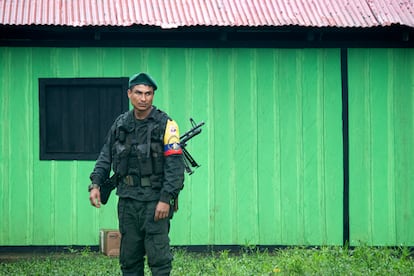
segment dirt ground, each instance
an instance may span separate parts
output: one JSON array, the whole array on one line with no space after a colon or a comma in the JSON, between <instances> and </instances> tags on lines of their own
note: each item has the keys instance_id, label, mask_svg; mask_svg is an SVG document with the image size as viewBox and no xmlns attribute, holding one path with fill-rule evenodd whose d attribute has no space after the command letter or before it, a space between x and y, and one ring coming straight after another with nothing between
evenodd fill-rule
<instances>
[{"instance_id":1,"label":"dirt ground","mask_svg":"<svg viewBox=\"0 0 414 276\"><path fill-rule=\"evenodd\" d=\"M0 252L0 263L5 263L16 262L20 260L25 260L35 258L46 258L54 254L55 253L46 253L26 252Z\"/></svg>"},{"instance_id":2,"label":"dirt ground","mask_svg":"<svg viewBox=\"0 0 414 276\"><path fill-rule=\"evenodd\" d=\"M84 246L82 247L73 246L69 247L0 247L0 263L11 262L16 262L20 260L25 260L35 258L37 259L40 258L56 257L60 255L69 253L75 251L79 252L85 248ZM93 246L89 247L91 252L98 252L100 248Z\"/></svg>"}]
</instances>

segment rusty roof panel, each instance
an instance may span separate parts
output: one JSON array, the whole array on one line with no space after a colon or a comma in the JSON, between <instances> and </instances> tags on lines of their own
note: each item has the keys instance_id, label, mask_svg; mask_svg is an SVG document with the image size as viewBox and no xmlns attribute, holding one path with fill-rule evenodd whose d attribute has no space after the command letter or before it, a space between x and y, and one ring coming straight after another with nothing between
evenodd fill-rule
<instances>
[{"instance_id":1,"label":"rusty roof panel","mask_svg":"<svg viewBox=\"0 0 414 276\"><path fill-rule=\"evenodd\" d=\"M414 27L414 1L410 0L377 0L373 1L368 1L370 8L374 13L379 24L383 26L394 24L408 25L409 26Z\"/></svg>"},{"instance_id":2,"label":"rusty roof panel","mask_svg":"<svg viewBox=\"0 0 414 276\"><path fill-rule=\"evenodd\" d=\"M199 0L99 0L0 0L0 24L7 25L59 25L79 27L84 26L121 26L142 25L157 26L165 29L186 26L244 26L248 27L269 26L285 26L289 25L319 27L361 27L388 26L392 24L399 24L414 27L414 0L277 0L211 0L207 1Z\"/></svg>"}]
</instances>

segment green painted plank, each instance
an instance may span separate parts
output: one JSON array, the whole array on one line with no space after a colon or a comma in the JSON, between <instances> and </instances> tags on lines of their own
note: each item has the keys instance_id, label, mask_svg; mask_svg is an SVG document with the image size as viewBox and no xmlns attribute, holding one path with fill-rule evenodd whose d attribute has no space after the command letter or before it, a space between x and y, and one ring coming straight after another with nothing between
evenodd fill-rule
<instances>
[{"instance_id":1,"label":"green painted plank","mask_svg":"<svg viewBox=\"0 0 414 276\"><path fill-rule=\"evenodd\" d=\"M368 80L369 80L369 70L366 66L368 58L366 54L367 50L364 51L360 49L356 51L349 50L349 63L348 67L349 81L349 157L350 163L349 167L350 179L350 190L349 194L350 214L350 239L351 244L358 245L359 241L363 241L367 242L371 236L368 229L370 223L369 212L369 207L367 195L369 194L369 179L366 174L369 170L369 163L366 162L367 158L366 145L369 145L368 136L367 134L370 129L369 122L366 118L370 115L367 109L369 100L370 92Z\"/></svg>"},{"instance_id":2,"label":"green painted plank","mask_svg":"<svg viewBox=\"0 0 414 276\"><path fill-rule=\"evenodd\" d=\"M297 64L296 60L297 54L295 50L280 50L279 55L279 67L278 67L280 79L278 80L280 87L280 123L281 135L280 139L281 149L281 160L283 160L281 166L281 182L282 204L283 208L281 221L282 225L282 239L285 244L295 244L297 240L298 224L297 226L298 210L298 204L297 200L298 192L297 182L298 174L297 168L298 148L297 126L298 118L298 93L292 93L298 90L298 85L296 72L297 70Z\"/></svg>"},{"instance_id":3,"label":"green painted plank","mask_svg":"<svg viewBox=\"0 0 414 276\"><path fill-rule=\"evenodd\" d=\"M156 48L152 49L142 49L143 59L143 67L146 67L143 71L148 73L155 79L157 83L159 88L156 92L159 96L157 96L156 106L168 113L170 113L171 109L171 105L170 105L172 94L171 88L172 82L170 81L171 71L171 62L169 54L170 49L160 48Z\"/></svg>"},{"instance_id":4,"label":"green painted plank","mask_svg":"<svg viewBox=\"0 0 414 276\"><path fill-rule=\"evenodd\" d=\"M279 63L279 59L278 51L270 49L259 51L257 61L260 65L257 69L258 112L258 133L257 137L258 141L258 198L258 221L259 239L261 244L282 244L281 233L282 233L281 216L282 207L281 204L281 175L280 170L281 166L280 119L280 111L279 100L280 102L279 70L276 70ZM272 91L271 94L266 92Z\"/></svg>"},{"instance_id":5,"label":"green painted plank","mask_svg":"<svg viewBox=\"0 0 414 276\"><path fill-rule=\"evenodd\" d=\"M234 58L234 50L230 49L213 49L212 58L212 66L214 69L211 76L212 82L212 106L214 113L212 117L207 119L214 120L215 124L212 130L214 146L210 158L214 158L214 171L219 172L214 175L213 183L214 187L214 194L210 194L210 200L213 207L210 217L212 221L213 244L227 244L233 242L234 226L235 228L233 209L235 180L234 163L234 139L235 141L234 124L234 84L232 80L235 71Z\"/></svg>"},{"instance_id":6,"label":"green painted plank","mask_svg":"<svg viewBox=\"0 0 414 276\"><path fill-rule=\"evenodd\" d=\"M112 67L112 65L106 64L104 66L104 53L103 55L104 50L100 48L89 47L87 48L83 48L74 50L70 55L72 60L71 63L73 72L69 71L71 67L67 68L69 75L87 77L93 78L96 77L107 77L103 74L105 70L111 70L104 67Z\"/></svg>"},{"instance_id":7,"label":"green painted plank","mask_svg":"<svg viewBox=\"0 0 414 276\"><path fill-rule=\"evenodd\" d=\"M10 223L9 227L10 233L10 244L16 245L25 244L30 240L31 232L30 233L31 226L30 219L31 215L29 207L32 200L31 194L32 186L31 175L32 177L31 146L30 142L32 138L31 127L31 117L32 103L30 100L29 79L30 73L28 69L30 64L30 50L26 48L21 48L12 52L11 57L12 62L11 67L11 72L19 72L19 78L13 78L10 82L11 87L19 87L20 97L10 97L9 101L11 113L10 114L10 122L11 126L9 134L11 138L8 145L10 150L9 154L10 162L8 183L10 191Z\"/></svg>"},{"instance_id":8,"label":"green painted plank","mask_svg":"<svg viewBox=\"0 0 414 276\"><path fill-rule=\"evenodd\" d=\"M33 237L33 245L49 245L53 244L54 238L54 229L53 225L54 209L54 188L51 184L52 166L52 162L40 162L39 159L39 123L37 119L36 121L34 129L35 136L34 149L33 155L35 160L33 168L34 169L33 188L33 218L34 222ZM34 51L35 62L34 63L36 70L33 71L34 75L38 75L40 77L44 77L41 68L45 68L47 63L47 59L43 59L42 51ZM36 108L36 117L39 118L39 110L37 105ZM35 65L39 63L39 67Z\"/></svg>"},{"instance_id":9,"label":"green painted plank","mask_svg":"<svg viewBox=\"0 0 414 276\"><path fill-rule=\"evenodd\" d=\"M122 71L121 71L124 77L130 77L135 74L142 71L145 72L147 71L146 64L147 66L147 62L142 55L142 49L130 48L122 48L121 51L121 55L120 60L121 58Z\"/></svg>"},{"instance_id":10,"label":"green painted plank","mask_svg":"<svg viewBox=\"0 0 414 276\"><path fill-rule=\"evenodd\" d=\"M121 56L122 52L122 49L118 48L106 48L102 49L102 75L99 76L106 77L124 77L120 73L122 69L122 60ZM98 47L97 50L99 49Z\"/></svg>"},{"instance_id":11,"label":"green painted plank","mask_svg":"<svg viewBox=\"0 0 414 276\"><path fill-rule=\"evenodd\" d=\"M54 190L50 183L51 167L51 162L39 162L40 145L39 134L40 130L39 121L39 105L34 103L33 108L33 135L34 139L32 155L34 160L33 169L33 208L33 238L32 243L35 245L48 245L53 244L54 232L52 228L53 204L52 198ZM50 71L53 66L52 62L52 58L50 54L51 50L50 48L32 48L32 54L33 64L31 69L33 78L32 92L33 102L37 103L39 86L38 79L41 78L50 77L51 75Z\"/></svg>"},{"instance_id":12,"label":"green painted plank","mask_svg":"<svg viewBox=\"0 0 414 276\"><path fill-rule=\"evenodd\" d=\"M318 110L318 118L324 122L320 126L319 132L324 135L323 142L320 140L318 146L324 149L323 153L319 154L318 164L324 164L318 168L318 172L319 192L324 202L320 202L321 216L326 216L325 221L321 221L321 233L323 233L320 244L327 244L341 245L343 237L343 182L344 176L343 167L343 145L342 141L343 137L342 128L342 97L340 84L341 80L340 67L341 65L339 49L325 49L321 54L324 60L323 68L323 72L319 77L329 74L329 77L323 78L321 90L323 90L323 96L318 97L320 102L318 106L323 106L323 110Z\"/></svg>"},{"instance_id":13,"label":"green painted plank","mask_svg":"<svg viewBox=\"0 0 414 276\"><path fill-rule=\"evenodd\" d=\"M391 217L395 216L395 231L396 239L395 244L399 244L407 246L414 246L414 236L412 230L414 227L414 205L412 201L412 196L414 193L414 187L411 180L414 179L414 173L412 169L414 166L414 149L413 145L414 137L414 119L413 115L414 109L414 49L394 49L390 58L394 64L392 73L393 79L393 90L395 91L394 106L396 112L394 120L395 130L394 134L395 148L395 188L394 186L395 197L389 200L395 203L395 212L391 214Z\"/></svg>"},{"instance_id":14,"label":"green painted plank","mask_svg":"<svg viewBox=\"0 0 414 276\"><path fill-rule=\"evenodd\" d=\"M0 85L0 163L0 215L2 219L2 223L0 225L0 244L8 244L10 240L10 229L9 229L11 221L10 212L10 204L11 198L9 180L10 176L9 172L10 162L10 130L11 126L10 119L10 94L6 92L12 90L11 79L4 77ZM1 59L0 74L6 76L6 72L11 72L12 56L12 51L8 48L3 48L0 52L0 61Z\"/></svg>"},{"instance_id":15,"label":"green painted plank","mask_svg":"<svg viewBox=\"0 0 414 276\"><path fill-rule=\"evenodd\" d=\"M234 122L235 126L234 131L235 138L233 147L234 149L234 156L235 186L233 187L235 196L232 209L236 211L233 216L236 221L234 223L234 243L254 244L258 244L257 213L257 113L257 99L258 93L256 79L256 70L257 62L254 49L241 49L236 52L234 59L235 72L234 85Z\"/></svg>"},{"instance_id":16,"label":"green painted plank","mask_svg":"<svg viewBox=\"0 0 414 276\"><path fill-rule=\"evenodd\" d=\"M302 79L303 95L302 99L303 113L303 128L302 132L303 138L303 219L303 234L304 243L310 245L323 243L326 232L324 227L326 206L323 191L324 179L319 175L325 166L324 153L325 155L324 119L323 117L325 109L323 98L327 92L323 88L322 82L326 76L331 77L324 70L325 61L318 54L324 50L317 49L313 50L306 50L303 60L304 70ZM332 90L332 94L338 91Z\"/></svg>"},{"instance_id":17,"label":"green painted plank","mask_svg":"<svg viewBox=\"0 0 414 276\"><path fill-rule=\"evenodd\" d=\"M186 177L184 189L187 195L182 202L187 209L187 214L186 221L189 225L190 229L189 237L184 242L192 244L209 244L211 239L209 235L210 222L209 201L210 192L208 179L209 175L206 150L208 143L209 128L204 124L201 134L188 144L187 148L194 158L201 166L199 169L195 169L193 175ZM211 54L208 49L187 49L188 60L186 65L189 73L188 78L187 88L181 99L182 110L186 112L183 117L180 124L182 134L191 127L189 120L191 116L198 124L202 121L206 122L209 116L208 112L209 108L208 101L208 90L209 82L207 77L210 69L210 60ZM193 214L193 210L198 210L196 214Z\"/></svg>"},{"instance_id":18,"label":"green painted plank","mask_svg":"<svg viewBox=\"0 0 414 276\"><path fill-rule=\"evenodd\" d=\"M187 112L187 108L185 108L186 101L191 100L185 92L191 90L192 74L192 70L188 55L188 49L169 49L164 53L165 55L166 65L162 66L163 70L163 81L165 86L159 95L163 100L163 107L166 112L176 120L179 118L184 118Z\"/></svg>"},{"instance_id":19,"label":"green painted plank","mask_svg":"<svg viewBox=\"0 0 414 276\"><path fill-rule=\"evenodd\" d=\"M392 66L392 61L390 64L388 58L386 62L373 56L370 61L371 75L371 81L370 88L373 94L371 110L372 142L371 148L372 156L372 189L371 193L372 205L372 244L383 244L388 238L388 234L393 228L396 222L388 223L384 223L385 221L389 222L388 214L390 209L396 202L388 202L388 184L385 180L389 179L389 159L394 157L388 155L388 145L392 146L388 140L388 131L393 131L388 126L389 112L393 110L388 110L388 103L389 95L394 93L384 93L384 87L388 87L389 78L388 73ZM377 52L380 56L388 57L388 50L382 49ZM395 237L388 241L392 244L395 242Z\"/></svg>"}]
</instances>

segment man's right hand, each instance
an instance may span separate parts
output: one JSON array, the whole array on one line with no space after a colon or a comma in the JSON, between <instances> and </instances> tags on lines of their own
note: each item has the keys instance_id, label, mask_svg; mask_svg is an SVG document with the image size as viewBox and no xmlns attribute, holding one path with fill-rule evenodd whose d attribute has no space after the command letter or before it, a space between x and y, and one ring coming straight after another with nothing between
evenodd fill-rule
<instances>
[{"instance_id":1,"label":"man's right hand","mask_svg":"<svg viewBox=\"0 0 414 276\"><path fill-rule=\"evenodd\" d=\"M90 192L89 198L91 205L97 208L100 208L101 205L100 190L96 188L93 188Z\"/></svg>"}]
</instances>

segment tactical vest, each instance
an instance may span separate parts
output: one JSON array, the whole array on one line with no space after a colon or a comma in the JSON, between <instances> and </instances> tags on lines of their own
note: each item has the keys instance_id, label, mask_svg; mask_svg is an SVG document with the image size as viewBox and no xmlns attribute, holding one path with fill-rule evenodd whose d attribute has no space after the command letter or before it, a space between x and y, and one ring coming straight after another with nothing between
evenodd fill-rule
<instances>
[{"instance_id":1,"label":"tactical vest","mask_svg":"<svg viewBox=\"0 0 414 276\"><path fill-rule=\"evenodd\" d=\"M164 154L163 139L165 130L165 126L168 119L168 115L155 108L145 120L139 121L134 118L133 111L126 112L119 117L115 122L114 141L112 148L113 171L118 175L119 184L118 190L121 194L128 190L135 188L140 189L147 187L158 190L162 188L162 184L164 169Z\"/></svg>"}]
</instances>

